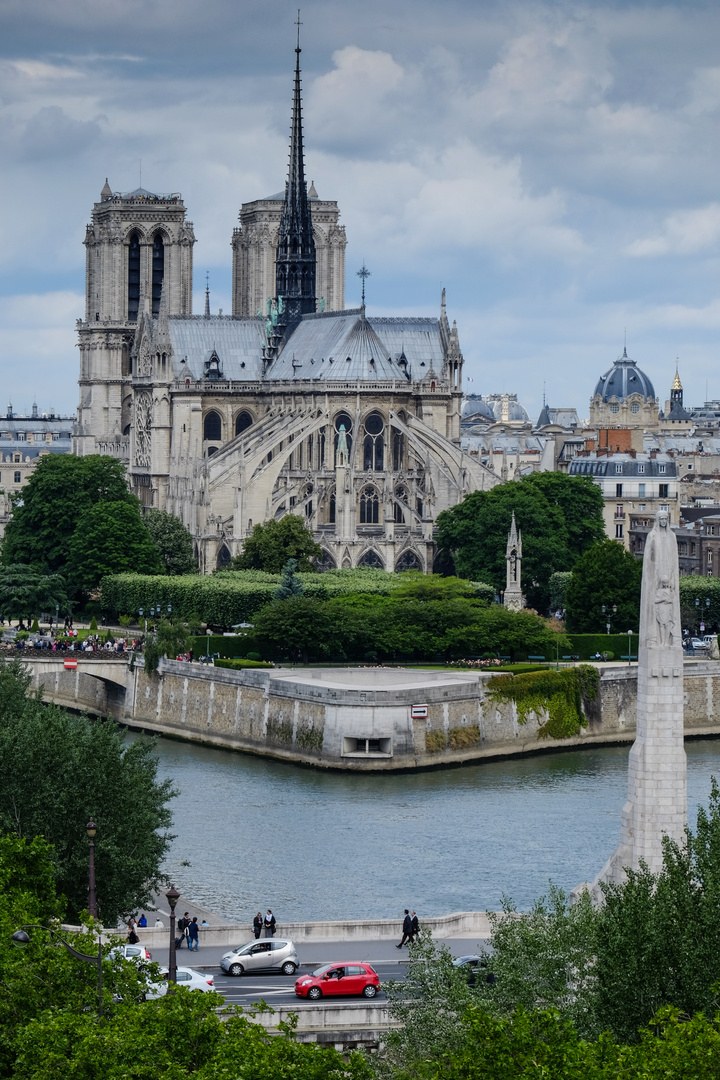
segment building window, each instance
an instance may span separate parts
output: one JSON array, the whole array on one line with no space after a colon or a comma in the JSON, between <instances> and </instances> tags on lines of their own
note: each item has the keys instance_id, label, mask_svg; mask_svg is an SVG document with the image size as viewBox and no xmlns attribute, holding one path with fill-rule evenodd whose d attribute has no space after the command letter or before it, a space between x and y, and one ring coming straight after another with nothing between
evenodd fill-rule
<instances>
[{"instance_id":1,"label":"building window","mask_svg":"<svg viewBox=\"0 0 720 1080\"><path fill-rule=\"evenodd\" d=\"M329 523L333 525L336 521L336 499L335 492L333 492L330 497L329 508Z\"/></svg>"},{"instance_id":2,"label":"building window","mask_svg":"<svg viewBox=\"0 0 720 1080\"><path fill-rule=\"evenodd\" d=\"M616 516L620 517L624 515L624 503L616 503Z\"/></svg>"},{"instance_id":3,"label":"building window","mask_svg":"<svg viewBox=\"0 0 720 1080\"><path fill-rule=\"evenodd\" d=\"M164 273L164 244L161 234L156 234L153 241L152 266L152 312L153 316L157 316L159 311Z\"/></svg>"},{"instance_id":4,"label":"building window","mask_svg":"<svg viewBox=\"0 0 720 1080\"><path fill-rule=\"evenodd\" d=\"M690 554L695 556L696 552L696 544L691 542L690 547Z\"/></svg>"},{"instance_id":5,"label":"building window","mask_svg":"<svg viewBox=\"0 0 720 1080\"><path fill-rule=\"evenodd\" d=\"M140 292L140 244L137 232L133 232L129 238L128 261L128 320L132 322L137 321Z\"/></svg>"},{"instance_id":6,"label":"building window","mask_svg":"<svg viewBox=\"0 0 720 1080\"><path fill-rule=\"evenodd\" d=\"M408 495L406 490L402 486L395 488L394 517L395 524L403 524L405 521L405 513L404 509L408 504Z\"/></svg>"},{"instance_id":7,"label":"building window","mask_svg":"<svg viewBox=\"0 0 720 1080\"><path fill-rule=\"evenodd\" d=\"M17 437L19 442L20 441L26 441L26 433L22 432L19 432Z\"/></svg>"},{"instance_id":8,"label":"building window","mask_svg":"<svg viewBox=\"0 0 720 1080\"><path fill-rule=\"evenodd\" d=\"M344 412L340 412L336 417L334 423L335 431L334 446L336 460L337 458L337 451L340 429L342 426L344 428L346 441L348 449L348 457L350 460L352 448L352 421L349 415Z\"/></svg>"},{"instance_id":9,"label":"building window","mask_svg":"<svg viewBox=\"0 0 720 1080\"><path fill-rule=\"evenodd\" d=\"M665 464L661 464L658 466L658 470L660 474L665 474L666 470L666 468Z\"/></svg>"},{"instance_id":10,"label":"building window","mask_svg":"<svg viewBox=\"0 0 720 1080\"><path fill-rule=\"evenodd\" d=\"M616 483L616 497L618 498L622 498L623 496L623 485L622 483L618 483L617 485Z\"/></svg>"},{"instance_id":11,"label":"building window","mask_svg":"<svg viewBox=\"0 0 720 1080\"><path fill-rule=\"evenodd\" d=\"M21 483L21 472L19 471L15 471L14 476L14 483L17 484Z\"/></svg>"},{"instance_id":12,"label":"building window","mask_svg":"<svg viewBox=\"0 0 720 1080\"><path fill-rule=\"evenodd\" d=\"M404 438L402 432L394 432L393 437L393 467L394 471L398 471L403 468L404 456Z\"/></svg>"},{"instance_id":13,"label":"building window","mask_svg":"<svg viewBox=\"0 0 720 1080\"><path fill-rule=\"evenodd\" d=\"M661 511L669 512L670 509L669 504L665 504L661 503L659 507Z\"/></svg>"},{"instance_id":14,"label":"building window","mask_svg":"<svg viewBox=\"0 0 720 1080\"><path fill-rule=\"evenodd\" d=\"M222 438L222 422L219 414L215 411L211 411L206 414L203 427L204 435L204 440L213 440L220 441Z\"/></svg>"},{"instance_id":15,"label":"building window","mask_svg":"<svg viewBox=\"0 0 720 1080\"><path fill-rule=\"evenodd\" d=\"M633 403L630 408L631 413L635 415L639 414L640 408L640 407L638 403Z\"/></svg>"},{"instance_id":16,"label":"building window","mask_svg":"<svg viewBox=\"0 0 720 1080\"><path fill-rule=\"evenodd\" d=\"M615 535L616 539L623 539L623 523L616 523L615 530Z\"/></svg>"},{"instance_id":17,"label":"building window","mask_svg":"<svg viewBox=\"0 0 720 1080\"><path fill-rule=\"evenodd\" d=\"M659 485L659 498L667 498L669 493L669 485L665 483Z\"/></svg>"},{"instance_id":18,"label":"building window","mask_svg":"<svg viewBox=\"0 0 720 1080\"><path fill-rule=\"evenodd\" d=\"M616 464L615 469L616 474L621 474L622 472L622 465L620 464Z\"/></svg>"},{"instance_id":19,"label":"building window","mask_svg":"<svg viewBox=\"0 0 720 1080\"><path fill-rule=\"evenodd\" d=\"M680 555L687 555L687 542L678 542L678 551Z\"/></svg>"},{"instance_id":20,"label":"building window","mask_svg":"<svg viewBox=\"0 0 720 1080\"><path fill-rule=\"evenodd\" d=\"M646 509L646 504L642 504L639 506L639 510L643 513Z\"/></svg>"},{"instance_id":21,"label":"building window","mask_svg":"<svg viewBox=\"0 0 720 1080\"><path fill-rule=\"evenodd\" d=\"M610 412L616 415L619 411L619 404L615 403L610 404Z\"/></svg>"},{"instance_id":22,"label":"building window","mask_svg":"<svg viewBox=\"0 0 720 1080\"><path fill-rule=\"evenodd\" d=\"M707 563L709 567L712 567L713 558L712 551L708 551L707 554Z\"/></svg>"},{"instance_id":23,"label":"building window","mask_svg":"<svg viewBox=\"0 0 720 1080\"><path fill-rule=\"evenodd\" d=\"M360 524L377 524L379 520L379 498L377 490L374 487L368 486L361 491L360 504Z\"/></svg>"},{"instance_id":24,"label":"building window","mask_svg":"<svg viewBox=\"0 0 720 1080\"><path fill-rule=\"evenodd\" d=\"M639 483L638 494L640 498L644 498L646 493L646 487L645 483Z\"/></svg>"},{"instance_id":25,"label":"building window","mask_svg":"<svg viewBox=\"0 0 720 1080\"><path fill-rule=\"evenodd\" d=\"M242 411L237 416L235 422L235 435L237 436L247 429L253 422L252 417L248 412Z\"/></svg>"},{"instance_id":26,"label":"building window","mask_svg":"<svg viewBox=\"0 0 720 1080\"><path fill-rule=\"evenodd\" d=\"M365 471L382 471L384 467L384 439L383 434L384 422L379 413L372 413L366 418L364 426L365 434L363 445L363 466Z\"/></svg>"},{"instance_id":27,"label":"building window","mask_svg":"<svg viewBox=\"0 0 720 1080\"><path fill-rule=\"evenodd\" d=\"M638 464L638 474L644 474L644 464Z\"/></svg>"}]
</instances>

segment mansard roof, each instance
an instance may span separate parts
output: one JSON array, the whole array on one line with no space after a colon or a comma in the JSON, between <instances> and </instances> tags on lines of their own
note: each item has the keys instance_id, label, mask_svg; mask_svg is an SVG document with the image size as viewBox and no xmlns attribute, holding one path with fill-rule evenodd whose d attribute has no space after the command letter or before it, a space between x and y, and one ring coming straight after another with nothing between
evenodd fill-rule
<instances>
[{"instance_id":1,"label":"mansard roof","mask_svg":"<svg viewBox=\"0 0 720 1080\"><path fill-rule=\"evenodd\" d=\"M215 349L221 362L223 378L235 381L255 381L261 379L263 370L262 351L265 343L264 320L258 318L206 317L171 316L168 320L168 329L173 356L173 366L176 377L182 378L187 374L197 381L205 376L205 365Z\"/></svg>"}]
</instances>

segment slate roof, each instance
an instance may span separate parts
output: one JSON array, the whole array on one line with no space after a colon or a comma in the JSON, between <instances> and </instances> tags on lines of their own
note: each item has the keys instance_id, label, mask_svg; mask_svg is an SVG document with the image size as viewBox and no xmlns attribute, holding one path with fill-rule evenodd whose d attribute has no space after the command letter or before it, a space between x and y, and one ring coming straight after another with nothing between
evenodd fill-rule
<instances>
[{"instance_id":1,"label":"slate roof","mask_svg":"<svg viewBox=\"0 0 720 1080\"><path fill-rule=\"evenodd\" d=\"M634 361L629 358L625 349L623 355L614 363L613 367L600 378L595 389L595 394L601 396L603 401L607 402L614 398L621 401L633 394L640 394L646 398L655 399L655 391L650 380Z\"/></svg>"},{"instance_id":2,"label":"slate roof","mask_svg":"<svg viewBox=\"0 0 720 1080\"><path fill-rule=\"evenodd\" d=\"M262 352L265 341L264 320L256 318L237 319L232 317L172 316L167 321L173 353L173 364L175 375L180 378L184 378L187 368L194 379L202 379L205 374L205 363L215 349L220 359L222 377L233 381L258 380L262 378ZM188 363L181 363L184 357Z\"/></svg>"}]
</instances>

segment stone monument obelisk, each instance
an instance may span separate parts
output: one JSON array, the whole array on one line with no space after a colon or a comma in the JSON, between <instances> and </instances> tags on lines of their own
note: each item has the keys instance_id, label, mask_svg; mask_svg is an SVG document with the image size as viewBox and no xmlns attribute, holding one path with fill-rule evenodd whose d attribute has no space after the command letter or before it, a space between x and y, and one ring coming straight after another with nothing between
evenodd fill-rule
<instances>
[{"instance_id":1,"label":"stone monument obelisk","mask_svg":"<svg viewBox=\"0 0 720 1080\"><path fill-rule=\"evenodd\" d=\"M504 597L504 606L510 610L518 611L526 607L521 585L522 543L522 537L516 528L515 516L513 510L511 527L506 548L506 587Z\"/></svg>"},{"instance_id":2,"label":"stone monument obelisk","mask_svg":"<svg viewBox=\"0 0 720 1080\"><path fill-rule=\"evenodd\" d=\"M621 842L591 887L591 893L599 899L599 882L622 882L625 866L637 870L642 859L653 873L662 868L662 838L664 834L677 841L682 841L687 818L686 757L684 746L684 706L682 637L678 582L678 558L676 538L670 527L669 514L661 510L657 514L645 547L642 578L638 668L636 738L629 755L628 797L622 812Z\"/></svg>"}]
</instances>

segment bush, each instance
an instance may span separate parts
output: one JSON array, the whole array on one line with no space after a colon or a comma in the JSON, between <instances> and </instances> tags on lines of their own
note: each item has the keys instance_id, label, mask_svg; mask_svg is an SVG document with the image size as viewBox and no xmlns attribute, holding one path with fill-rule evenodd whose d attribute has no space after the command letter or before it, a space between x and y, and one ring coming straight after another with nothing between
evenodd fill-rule
<instances>
[{"instance_id":1,"label":"bush","mask_svg":"<svg viewBox=\"0 0 720 1080\"><path fill-rule=\"evenodd\" d=\"M39 630L39 625L36 616L33 620L31 627L31 632L38 632Z\"/></svg>"},{"instance_id":2,"label":"bush","mask_svg":"<svg viewBox=\"0 0 720 1080\"><path fill-rule=\"evenodd\" d=\"M451 728L448 733L449 745L451 749L460 749L475 745L479 742L480 734L478 725L472 725L470 726L462 726Z\"/></svg>"},{"instance_id":3,"label":"bush","mask_svg":"<svg viewBox=\"0 0 720 1080\"><path fill-rule=\"evenodd\" d=\"M587 722L583 710L585 703L596 699L599 683L599 676L596 668L581 666L560 671L547 670L520 675L500 675L492 678L488 684L488 695L491 700L502 701L512 701L516 704L518 724L525 724L533 713L539 718L542 712L547 712L549 719L538 729L538 738L552 737L558 739L578 735Z\"/></svg>"},{"instance_id":4,"label":"bush","mask_svg":"<svg viewBox=\"0 0 720 1080\"><path fill-rule=\"evenodd\" d=\"M96 632L98 628L96 618L93 614L89 627L90 632Z\"/></svg>"},{"instance_id":5,"label":"bush","mask_svg":"<svg viewBox=\"0 0 720 1080\"><path fill-rule=\"evenodd\" d=\"M629 635L625 634L567 634L570 644L569 652L573 655L577 655L581 661L587 661L593 659L596 653L607 653L610 658L627 656ZM639 639L637 634L633 633L631 640L633 660L637 660Z\"/></svg>"},{"instance_id":6,"label":"bush","mask_svg":"<svg viewBox=\"0 0 720 1080\"><path fill-rule=\"evenodd\" d=\"M259 668L271 668L275 667L272 663L259 660L249 659L215 659L214 666L219 668L234 669Z\"/></svg>"},{"instance_id":7,"label":"bush","mask_svg":"<svg viewBox=\"0 0 720 1080\"><path fill-rule=\"evenodd\" d=\"M446 736L444 730L433 730L425 733L425 747L427 752L431 753L438 752L446 748Z\"/></svg>"}]
</instances>

